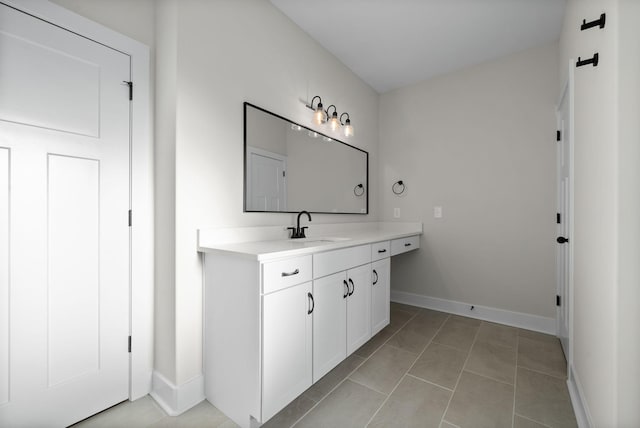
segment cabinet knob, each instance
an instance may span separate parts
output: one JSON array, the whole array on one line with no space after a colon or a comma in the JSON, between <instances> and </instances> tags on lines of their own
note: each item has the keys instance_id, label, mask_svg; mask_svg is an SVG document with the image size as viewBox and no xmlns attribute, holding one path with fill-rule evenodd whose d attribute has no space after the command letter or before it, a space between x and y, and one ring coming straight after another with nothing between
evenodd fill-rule
<instances>
[{"instance_id":1,"label":"cabinet knob","mask_svg":"<svg viewBox=\"0 0 640 428\"><path fill-rule=\"evenodd\" d=\"M557 243L563 244L569 242L569 239L561 236L557 238Z\"/></svg>"},{"instance_id":2,"label":"cabinet knob","mask_svg":"<svg viewBox=\"0 0 640 428\"><path fill-rule=\"evenodd\" d=\"M411 246L411 243L405 243L404 246L407 247Z\"/></svg>"}]
</instances>

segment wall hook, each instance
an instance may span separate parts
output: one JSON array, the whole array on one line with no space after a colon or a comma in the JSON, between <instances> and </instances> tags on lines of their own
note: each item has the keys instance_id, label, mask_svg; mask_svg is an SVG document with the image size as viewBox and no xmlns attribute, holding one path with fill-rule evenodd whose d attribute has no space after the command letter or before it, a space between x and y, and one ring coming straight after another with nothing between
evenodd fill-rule
<instances>
[{"instance_id":1,"label":"wall hook","mask_svg":"<svg viewBox=\"0 0 640 428\"><path fill-rule=\"evenodd\" d=\"M362 196L364 193L365 191L362 182L354 187L354 194L358 197Z\"/></svg>"},{"instance_id":2,"label":"wall hook","mask_svg":"<svg viewBox=\"0 0 640 428\"><path fill-rule=\"evenodd\" d=\"M601 30L605 27L606 15L605 13L602 13L599 19L592 21L587 23L583 18L583 22L580 28L582 32L583 31L590 28L598 26Z\"/></svg>"},{"instance_id":3,"label":"wall hook","mask_svg":"<svg viewBox=\"0 0 640 428\"><path fill-rule=\"evenodd\" d=\"M402 180L399 180L392 185L392 192L397 195L401 195L405 191L406 187Z\"/></svg>"},{"instance_id":4,"label":"wall hook","mask_svg":"<svg viewBox=\"0 0 640 428\"><path fill-rule=\"evenodd\" d=\"M599 54L595 53L593 57L589 59L583 60L579 57L578 56L578 61L576 63L576 67L579 67L590 64L593 64L594 67L598 65L599 59Z\"/></svg>"}]
</instances>

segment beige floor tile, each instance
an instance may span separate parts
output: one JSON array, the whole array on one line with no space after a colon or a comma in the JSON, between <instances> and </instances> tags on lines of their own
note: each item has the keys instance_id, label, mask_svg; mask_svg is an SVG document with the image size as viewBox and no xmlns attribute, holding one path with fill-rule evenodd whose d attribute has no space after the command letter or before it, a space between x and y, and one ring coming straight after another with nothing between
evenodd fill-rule
<instances>
[{"instance_id":1,"label":"beige floor tile","mask_svg":"<svg viewBox=\"0 0 640 428\"><path fill-rule=\"evenodd\" d=\"M368 426L370 428L409 427L438 428L452 392L409 376L405 376L386 402Z\"/></svg>"},{"instance_id":2,"label":"beige floor tile","mask_svg":"<svg viewBox=\"0 0 640 428\"><path fill-rule=\"evenodd\" d=\"M435 335L438 329L424 330L409 329L407 325L391 337L387 343L395 347L403 349L416 354L420 354Z\"/></svg>"},{"instance_id":3,"label":"beige floor tile","mask_svg":"<svg viewBox=\"0 0 640 428\"><path fill-rule=\"evenodd\" d=\"M515 415L514 420L514 428L546 428L546 426L538 423L529 419L522 417L518 415Z\"/></svg>"},{"instance_id":4,"label":"beige floor tile","mask_svg":"<svg viewBox=\"0 0 640 428\"><path fill-rule=\"evenodd\" d=\"M382 393L389 394L414 362L418 355L389 345L384 345L353 373L350 375L350 379Z\"/></svg>"},{"instance_id":5,"label":"beige floor tile","mask_svg":"<svg viewBox=\"0 0 640 428\"><path fill-rule=\"evenodd\" d=\"M461 350L467 351L470 350L480 324L478 321L477 325L470 321L477 321L462 317L454 316L449 317L433 340L435 342L445 345L451 346Z\"/></svg>"},{"instance_id":6,"label":"beige floor tile","mask_svg":"<svg viewBox=\"0 0 640 428\"><path fill-rule=\"evenodd\" d=\"M516 349L490 343L476 341L473 346L466 365L465 370L501 381L508 383L513 384L515 379L516 363Z\"/></svg>"},{"instance_id":7,"label":"beige floor tile","mask_svg":"<svg viewBox=\"0 0 640 428\"><path fill-rule=\"evenodd\" d=\"M174 417L168 416L153 424L148 427L157 428L199 428L205 426L213 428L230 428L238 426L220 411L205 400L181 415Z\"/></svg>"},{"instance_id":8,"label":"beige floor tile","mask_svg":"<svg viewBox=\"0 0 640 428\"><path fill-rule=\"evenodd\" d=\"M313 428L360 427L364 427L384 401L386 396L356 383L347 380L331 393L297 424L294 426L297 428L309 427Z\"/></svg>"},{"instance_id":9,"label":"beige floor tile","mask_svg":"<svg viewBox=\"0 0 640 428\"><path fill-rule=\"evenodd\" d=\"M450 389L454 388L464 365L467 356L467 352L432 342L419 358L409 372L410 374Z\"/></svg>"},{"instance_id":10,"label":"beige floor tile","mask_svg":"<svg viewBox=\"0 0 640 428\"><path fill-rule=\"evenodd\" d=\"M547 334L529 330L523 329L518 329L518 336L523 337L534 340L544 341L551 342L555 342L559 339L555 336Z\"/></svg>"},{"instance_id":11,"label":"beige floor tile","mask_svg":"<svg viewBox=\"0 0 640 428\"><path fill-rule=\"evenodd\" d=\"M113 428L139 426L148 426L166 417L166 413L161 409L149 395L132 402L127 401L97 414L90 418L80 422L73 427L76 428L82 428L93 427L97 428L106 427Z\"/></svg>"},{"instance_id":12,"label":"beige floor tile","mask_svg":"<svg viewBox=\"0 0 640 428\"><path fill-rule=\"evenodd\" d=\"M272 418L264 424L263 423L262 428L286 428L290 427L310 410L316 403L316 402L303 394L297 398Z\"/></svg>"},{"instance_id":13,"label":"beige floor tile","mask_svg":"<svg viewBox=\"0 0 640 428\"><path fill-rule=\"evenodd\" d=\"M518 366L548 374L557 377L566 378L566 361L559 341L556 337L554 340L541 339L533 339L521 336L518 341Z\"/></svg>"},{"instance_id":14,"label":"beige floor tile","mask_svg":"<svg viewBox=\"0 0 640 428\"><path fill-rule=\"evenodd\" d=\"M576 427L577 425L565 380L555 377L531 371L520 367L517 374L516 392L515 413L553 427Z\"/></svg>"},{"instance_id":15,"label":"beige floor tile","mask_svg":"<svg viewBox=\"0 0 640 428\"><path fill-rule=\"evenodd\" d=\"M387 327L382 330L378 333L366 343L359 348L353 353L363 358L368 358L372 354L379 348L394 334L396 330L392 330Z\"/></svg>"},{"instance_id":16,"label":"beige floor tile","mask_svg":"<svg viewBox=\"0 0 640 428\"><path fill-rule=\"evenodd\" d=\"M464 323L470 326L477 327L481 325L482 321L478 319L474 318L456 315L451 314L449 318L452 322L455 322Z\"/></svg>"},{"instance_id":17,"label":"beige floor tile","mask_svg":"<svg viewBox=\"0 0 640 428\"><path fill-rule=\"evenodd\" d=\"M477 335L476 341L479 342L487 343L509 347L516 348L518 335L518 329L516 328L488 322L482 322Z\"/></svg>"},{"instance_id":18,"label":"beige floor tile","mask_svg":"<svg viewBox=\"0 0 640 428\"><path fill-rule=\"evenodd\" d=\"M391 308L401 310L409 313L414 314L418 313L421 309L421 308L414 306L395 302L391 302L390 306Z\"/></svg>"},{"instance_id":19,"label":"beige floor tile","mask_svg":"<svg viewBox=\"0 0 640 428\"><path fill-rule=\"evenodd\" d=\"M385 329L393 332L397 331L405 325L411 318L415 316L415 313L408 312L392 307L390 310L390 323Z\"/></svg>"},{"instance_id":20,"label":"beige floor tile","mask_svg":"<svg viewBox=\"0 0 640 428\"><path fill-rule=\"evenodd\" d=\"M472 427L477 428L508 428L512 427L513 405L513 386L467 372L463 372L444 419L462 428Z\"/></svg>"},{"instance_id":21,"label":"beige floor tile","mask_svg":"<svg viewBox=\"0 0 640 428\"><path fill-rule=\"evenodd\" d=\"M440 428L460 428L448 422L443 420L440 426Z\"/></svg>"},{"instance_id":22,"label":"beige floor tile","mask_svg":"<svg viewBox=\"0 0 640 428\"><path fill-rule=\"evenodd\" d=\"M304 395L318 403L323 398L361 364L365 359L355 354L353 354L348 357L304 392Z\"/></svg>"}]
</instances>

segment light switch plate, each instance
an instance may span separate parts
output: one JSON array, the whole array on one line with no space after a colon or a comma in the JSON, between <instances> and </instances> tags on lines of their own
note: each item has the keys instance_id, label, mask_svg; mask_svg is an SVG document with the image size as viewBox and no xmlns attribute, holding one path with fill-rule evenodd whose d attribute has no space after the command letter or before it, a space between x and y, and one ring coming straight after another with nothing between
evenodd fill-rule
<instances>
[{"instance_id":1,"label":"light switch plate","mask_svg":"<svg viewBox=\"0 0 640 428\"><path fill-rule=\"evenodd\" d=\"M394 212L393 214L394 218L400 218L400 208L394 208Z\"/></svg>"},{"instance_id":2,"label":"light switch plate","mask_svg":"<svg viewBox=\"0 0 640 428\"><path fill-rule=\"evenodd\" d=\"M443 214L442 213L442 207L440 206L435 206L434 209L434 218L442 218Z\"/></svg>"}]
</instances>

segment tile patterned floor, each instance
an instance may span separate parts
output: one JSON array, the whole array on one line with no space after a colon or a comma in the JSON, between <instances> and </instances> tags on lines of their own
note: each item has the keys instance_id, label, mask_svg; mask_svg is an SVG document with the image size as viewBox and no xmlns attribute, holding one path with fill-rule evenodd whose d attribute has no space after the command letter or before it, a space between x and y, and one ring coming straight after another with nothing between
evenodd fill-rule
<instances>
[{"instance_id":1,"label":"tile patterned floor","mask_svg":"<svg viewBox=\"0 0 640 428\"><path fill-rule=\"evenodd\" d=\"M379 333L264 425L265 428L278 427L395 427L480 428L577 427L566 384L566 363L558 339L548 335L400 304L392 303L390 325ZM80 423L77 427L231 427L236 425L206 401L177 417L169 417L148 397L136 401L121 404Z\"/></svg>"}]
</instances>

